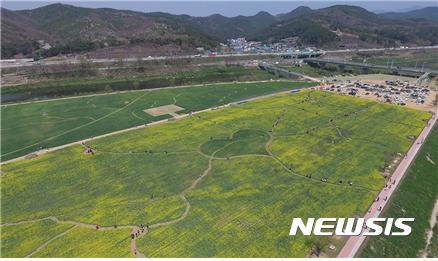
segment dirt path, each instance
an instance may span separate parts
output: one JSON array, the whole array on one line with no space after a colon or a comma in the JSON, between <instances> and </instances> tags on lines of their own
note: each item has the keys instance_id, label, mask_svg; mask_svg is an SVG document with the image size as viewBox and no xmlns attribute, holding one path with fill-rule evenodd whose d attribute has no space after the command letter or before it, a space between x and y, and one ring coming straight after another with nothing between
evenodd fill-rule
<instances>
[{"instance_id":1,"label":"dirt path","mask_svg":"<svg viewBox=\"0 0 438 261\"><path fill-rule=\"evenodd\" d=\"M36 249L26 257L30 257L38 252L52 242L66 234L74 228L79 227L96 230L102 231L131 228L133 231L139 228L135 225L125 225L114 227L116 226L99 226L96 224L87 223L83 222L63 220L59 220L58 218L53 216L46 217L37 219L21 221L17 222L5 223L0 225L2 227L9 226L13 226L37 222L44 220L50 220L56 223L61 224L67 224L72 225L72 227L45 242ZM132 239L131 242L131 249L133 249L133 253L135 256L142 257L141 253L134 252L135 248L132 247ZM135 241L133 246L135 247ZM185 212L185 216L187 215Z\"/></svg>"},{"instance_id":2,"label":"dirt path","mask_svg":"<svg viewBox=\"0 0 438 261\"><path fill-rule=\"evenodd\" d=\"M173 103L175 106L177 102L176 98L182 95L181 93L176 95L171 99L173 99Z\"/></svg>"},{"instance_id":3,"label":"dirt path","mask_svg":"<svg viewBox=\"0 0 438 261\"><path fill-rule=\"evenodd\" d=\"M176 219L168 221L160 222L150 225L146 231L131 239L130 245L132 254L136 257L146 257L143 253L139 252L136 246L136 239L140 238L149 232L149 229L157 228L163 226L172 225L180 222L187 217L191 209L190 203L186 197L188 192L195 189L199 183L208 175L212 168L213 160L225 160L237 158L260 156L272 158L278 162L288 171L293 174L302 178L308 179L307 177L293 172L286 166L271 152L269 148L274 138L273 134L275 128L284 117L287 110L286 107L280 114L274 123L271 131L272 133L267 132L269 139L266 143L265 148L269 155L259 154L252 154L232 156L227 158L225 157L215 157L215 154L233 143L230 143L218 149L210 155L203 153L200 148L202 144L198 147L198 153L208 158L208 166L197 179L195 179L191 185L180 194L180 196L186 206L183 214ZM92 224L83 222L71 221L63 221L53 216L31 220L20 221L18 222L1 224L1 226L11 226L36 222L48 219L60 224L69 224L74 226L69 229L47 241L30 254L29 253L28 258L38 252L53 241L69 232L71 230L76 227L81 227L91 229L96 229L96 224ZM132 233L134 234L139 231L139 227L135 225L126 225L122 226L99 226L99 230L110 230L131 228ZM313 179L312 181L328 184L332 184ZM131 153L126 153L120 152L123 154L133 154Z\"/></svg>"},{"instance_id":4,"label":"dirt path","mask_svg":"<svg viewBox=\"0 0 438 261\"><path fill-rule=\"evenodd\" d=\"M153 224L149 226L148 225L148 229L157 228L163 226L165 226L175 224L183 220L187 217L189 213L191 208L191 203L187 200L186 196L188 192L194 189L195 189L199 182L207 176L212 168L212 163L214 159L214 157L209 157L208 166L197 179L195 179L193 183L180 194L181 199L183 200L186 206L184 213L181 216L176 219L170 221L166 221ZM141 237L149 231L147 230L145 231L147 232L142 234L138 237L134 237L131 241L131 250L132 254L136 257L145 257L144 253L139 252L136 246L136 239ZM213 155L219 151L224 148L220 148L211 155Z\"/></svg>"},{"instance_id":5,"label":"dirt path","mask_svg":"<svg viewBox=\"0 0 438 261\"><path fill-rule=\"evenodd\" d=\"M50 217L45 217L43 218L35 219L31 220L27 220L15 222L7 223L0 224L0 227L5 226L12 226L24 224L32 223L44 220L50 219Z\"/></svg>"},{"instance_id":6,"label":"dirt path","mask_svg":"<svg viewBox=\"0 0 438 261\"><path fill-rule=\"evenodd\" d=\"M142 98L149 93L144 93L146 94L141 95L125 105L93 121L87 123L68 130L54 136L49 137L35 143L21 148L4 154L2 155L4 156L35 146L40 144L46 141L52 140L59 137L72 132L81 128L88 126L104 119L110 116L123 110L137 101Z\"/></svg>"},{"instance_id":7,"label":"dirt path","mask_svg":"<svg viewBox=\"0 0 438 261\"><path fill-rule=\"evenodd\" d=\"M96 224L89 223L76 221L64 220L59 220L57 217L53 216L50 216L46 217L37 219L21 221L1 224L0 227L13 226L37 222L44 220L50 220L56 223L61 224L67 224L96 230ZM109 230L120 229L133 228L137 226L131 225L123 225L121 226L116 226L118 227L110 226L99 226L98 230Z\"/></svg>"},{"instance_id":8,"label":"dirt path","mask_svg":"<svg viewBox=\"0 0 438 261\"><path fill-rule=\"evenodd\" d=\"M136 257L142 258L146 256L136 248L136 239L140 238L149 232L149 229L157 228L163 226L172 225L178 223L187 217L191 209L191 205L186 197L188 192L195 189L199 183L208 175L212 168L213 160L227 160L231 158L238 158L252 156L250 157L256 156L271 157L268 155L254 155L250 154L246 155L240 155L227 158L220 158L214 157L215 154L231 144L227 144L213 153L211 156L202 153L199 148L199 153L209 159L207 167L198 178L193 181L191 185L187 188L179 195L186 206L182 215L176 219L168 221L159 222L148 226L148 230L131 239L130 245L132 254ZM50 216L41 218L1 224L0 226L13 226L37 222L44 220L50 220L59 224L68 224L73 226L64 232L45 242L29 255L27 257L31 256L38 252L56 239L64 235L74 228L77 227L92 229L96 230L96 224L67 220L60 220L54 216ZM133 234L140 231L139 226L135 225L123 225L121 226L99 226L98 230L101 231L131 228Z\"/></svg>"},{"instance_id":9,"label":"dirt path","mask_svg":"<svg viewBox=\"0 0 438 261\"><path fill-rule=\"evenodd\" d=\"M131 115L138 119L143 121L147 121L147 119L145 119L139 116L133 111L131 111Z\"/></svg>"},{"instance_id":10,"label":"dirt path","mask_svg":"<svg viewBox=\"0 0 438 261\"><path fill-rule=\"evenodd\" d=\"M186 206L184 213L176 219L170 221L166 221L153 224L149 226L148 225L149 229L156 228L163 226L172 225L178 223L183 220L187 217L191 209L191 205L186 197L188 192L195 189L200 182L211 172L213 160L227 160L227 158L218 158L214 157L215 154L228 146L229 146L233 143L230 143L220 148L211 154L212 156L202 153L199 146L199 153L209 158L208 166L197 179L193 181L193 183L180 194L181 199L183 200ZM139 251L136 246L136 239L140 238L149 231L147 230L139 236L131 239L131 250L134 256L139 257L145 257L145 255ZM242 155L231 157L230 158L244 157L253 156L261 156L270 157L267 155L254 155L248 154L250 155ZM133 231L134 235L136 231L134 227Z\"/></svg>"},{"instance_id":11,"label":"dirt path","mask_svg":"<svg viewBox=\"0 0 438 261\"><path fill-rule=\"evenodd\" d=\"M261 80L259 81L248 81L230 82L226 82L210 83L190 85L172 86L159 88L149 89L135 90L119 91L107 93L92 94L88 95L75 96L60 98L51 99L25 102L13 103L1 105L1 107L13 106L18 105L49 102L55 101L72 99L76 99L90 97L104 96L111 95L127 93L144 92L148 92L161 90L166 89L177 89L182 88L199 87L215 85L221 85L247 83L253 83L276 82L291 82L286 80ZM297 80L292 82L298 82Z\"/></svg>"},{"instance_id":12,"label":"dirt path","mask_svg":"<svg viewBox=\"0 0 438 261\"><path fill-rule=\"evenodd\" d=\"M0 226L13 226L37 222L44 220L50 220L56 223L61 224L67 224L72 225L72 227L61 233L52 238L41 245L26 257L30 257L38 252L55 240L61 237L66 234L73 229L77 227L81 227L96 230L103 231L110 230L131 228L133 234L140 231L138 226L134 225L110 226L99 226L98 229L96 224L87 223L75 221L66 221L60 220L52 215L48 217L42 218L2 224ZM149 229L175 224L185 219L188 215L190 211L191 207L190 202L187 200L186 195L189 191L195 189L197 185L204 177L208 175L212 167L213 157L209 161L208 166L198 178L185 190L180 194L180 196L186 206L184 213L181 216L174 220L156 223L149 226L148 225ZM146 257L143 253L139 252L136 246L136 239L140 238L149 231L147 229L146 231L133 239L131 239L131 250L132 254L136 257Z\"/></svg>"},{"instance_id":13,"label":"dirt path","mask_svg":"<svg viewBox=\"0 0 438 261\"><path fill-rule=\"evenodd\" d=\"M185 205L184 213L176 219L168 221L159 222L148 226L148 230L131 240L131 250L134 256L139 257L145 257L145 255L137 250L136 243L136 239L141 237L148 233L149 229L175 224L185 219L188 215L191 209L190 203L186 197L189 191L194 190L198 185L210 172L212 168L213 160L227 160L233 158L252 157L257 156L270 157L282 165L287 171L296 176L310 181L332 185L341 186L337 184L325 182L315 179L310 179L302 175L295 173L283 163L271 152L269 148L273 141L275 128L284 118L287 111L287 107L285 107L275 121L272 126L271 132L267 132L269 139L264 146L269 155L257 154L239 155L226 158L222 157L215 157L215 154L226 147L232 144L228 144L218 149L210 155L204 154L200 149L201 144L198 148L198 152L202 155L208 158L208 166L197 179L195 179L189 187L179 194ZM96 224L92 224L83 222L71 221L64 221L50 215L49 217L2 224L0 226L11 226L35 222L48 219L61 224L69 224L74 226L67 231L56 236L39 247L36 252L32 253L28 256L32 255L47 245L54 240L60 237L75 227L82 227L90 229L96 229ZM124 225L122 226L99 226L98 230L105 230L124 229L128 228L133 229L130 231L138 231L139 227L136 225ZM107 134L82 141L64 145L47 151L47 152L84 142L106 136L114 135L114 133ZM279 93L273 93L271 94L265 95L252 98L252 100L275 95ZM168 121L166 120L150 123L148 126L159 124ZM212 109L206 109L194 113L200 113ZM131 130L134 128L127 130L122 130L115 133L119 133ZM230 105L228 104L220 107L226 107ZM290 91L283 91L282 93L286 93ZM143 124L141 127L145 127Z\"/></svg>"},{"instance_id":14,"label":"dirt path","mask_svg":"<svg viewBox=\"0 0 438 261\"><path fill-rule=\"evenodd\" d=\"M345 187L345 185L337 183L329 182L316 179L297 173L283 163L270 149L270 147L275 137L274 134L275 129L280 122L284 119L284 116L287 111L287 107L286 107L280 114L272 126L271 132L267 132L270 137L270 138L267 143L266 142L265 148L268 153L270 157L280 164L285 170L295 176L300 178L305 179L311 182L321 183L327 185L335 186L340 187ZM362 186L355 185L355 186L351 188L358 189L362 189L367 190L372 192L376 192L378 190L375 190ZM288 107L292 107L295 105L290 105Z\"/></svg>"},{"instance_id":15,"label":"dirt path","mask_svg":"<svg viewBox=\"0 0 438 261\"><path fill-rule=\"evenodd\" d=\"M144 128L150 127L156 125L162 124L168 122L168 119L164 119L147 124L143 124L125 129L112 132L93 137L50 148L45 149L33 152L26 155L22 156L9 160L1 162L0 165L7 164L13 162L27 159L31 155L37 156L45 154L54 151L69 147L74 145L83 143L110 136L116 135L122 133ZM217 109L224 108L228 107L236 103L234 102L223 105L209 108L194 112L190 114L181 114L174 118L174 120L179 120L189 116ZM251 98L245 100L250 101L269 97L290 92L290 90L285 91L281 91L258 96ZM67 133L62 133L44 140L8 153L3 155L7 155L39 144L44 141L52 139L61 136ZM142 97L142 96L137 98L133 101L125 106L119 109L120 110L128 106L133 102ZM83 125L67 131L70 132L86 125ZM91 122L86 124L87 126L95 122ZM261 82L269 82L267 81L258 81ZM97 121L102 119L100 117Z\"/></svg>"},{"instance_id":16,"label":"dirt path","mask_svg":"<svg viewBox=\"0 0 438 261\"><path fill-rule=\"evenodd\" d=\"M143 253L139 252L136 246L136 237L133 238L132 237L130 242L131 252L135 257L139 258L143 258L146 256ZM137 233L142 232L139 229L135 228L131 230L131 235L135 235ZM139 237L142 237L143 233L142 235L141 233Z\"/></svg>"},{"instance_id":17,"label":"dirt path","mask_svg":"<svg viewBox=\"0 0 438 261\"><path fill-rule=\"evenodd\" d=\"M387 198L387 201L381 200L373 203L364 216L365 220L379 216L384 208L403 178L406 173L419 150L437 121L437 114L434 114L428 122L423 130L414 142L394 172L391 177L391 182L388 182L388 187L383 188L380 192L376 197L382 199ZM338 257L343 258L351 258L355 257L364 241L365 241L366 237L362 233L357 236L350 236L338 255Z\"/></svg>"},{"instance_id":18,"label":"dirt path","mask_svg":"<svg viewBox=\"0 0 438 261\"><path fill-rule=\"evenodd\" d=\"M426 232L426 245L424 249L420 251L419 256L422 258L427 258L430 250L429 247L430 246L433 235L433 230L436 224L437 224L438 214L438 198L436 198L435 204L429 221L430 225L430 227ZM436 235L434 236L438 236L438 235Z\"/></svg>"},{"instance_id":19,"label":"dirt path","mask_svg":"<svg viewBox=\"0 0 438 261\"><path fill-rule=\"evenodd\" d=\"M44 248L49 244L55 240L63 236L69 232L77 226L72 226L72 227L59 234L45 242L32 252L24 258L29 258L35 254L37 253Z\"/></svg>"}]
</instances>

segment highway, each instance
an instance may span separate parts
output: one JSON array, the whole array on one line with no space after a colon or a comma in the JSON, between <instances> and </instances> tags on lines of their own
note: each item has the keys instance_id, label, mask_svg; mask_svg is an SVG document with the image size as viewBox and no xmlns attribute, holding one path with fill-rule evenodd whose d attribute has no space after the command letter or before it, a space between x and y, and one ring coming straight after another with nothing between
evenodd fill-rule
<instances>
[{"instance_id":1,"label":"highway","mask_svg":"<svg viewBox=\"0 0 438 261\"><path fill-rule=\"evenodd\" d=\"M250 53L246 54L228 54L218 55L211 57L207 55L191 55L169 56L151 56L139 58L125 58L121 59L117 58L101 59L88 59L87 62L98 63L113 63L122 61L125 62L135 62L140 60L145 61L169 60L180 59L210 58L219 57L236 57L261 56L279 55L275 53L262 53L254 54ZM70 64L78 64L82 61L78 58L64 58L66 59L54 60L44 59L37 61L31 62L27 60L23 62L18 61L14 62L11 60L1 60L0 64L2 68L10 68L25 67L39 65L47 65Z\"/></svg>"},{"instance_id":2,"label":"highway","mask_svg":"<svg viewBox=\"0 0 438 261\"><path fill-rule=\"evenodd\" d=\"M13 68L40 65L74 64L77 64L81 62L79 58L68 58L60 60L53 60L45 59L37 61L32 62L27 59L23 59L23 61L17 60L0 60L0 66L3 68ZM416 47L394 48L381 48L359 49L349 49L329 50L323 52L325 53L338 53L361 52L389 51L392 50L409 50L432 49L438 49L438 45L434 46L422 46ZM207 55L182 55L178 56L151 56L140 58L124 58L122 62L134 62L140 59L144 61L156 60L177 59L184 59L205 58L210 57ZM260 56L260 57L272 55L278 56L291 55L291 53L278 52L276 53L255 53L233 54L219 54L213 57L237 57ZM95 63L105 63L118 62L122 60L115 58L111 58L109 59L89 59L90 62Z\"/></svg>"},{"instance_id":3,"label":"highway","mask_svg":"<svg viewBox=\"0 0 438 261\"><path fill-rule=\"evenodd\" d=\"M411 47L407 47L401 48L403 47L395 48L379 48L359 49L349 49L331 50L325 52L329 53L339 53L358 52L368 52L381 51L400 50L412 50L431 49L438 49L438 45L434 45L436 46L425 46Z\"/></svg>"},{"instance_id":4,"label":"highway","mask_svg":"<svg viewBox=\"0 0 438 261\"><path fill-rule=\"evenodd\" d=\"M280 74L288 78L292 78L293 79L298 78L300 77L311 81L320 83L322 81L321 80L316 78L305 75L300 73L294 72L288 70L271 64L266 62L261 62L260 64L259 62L259 67L276 74Z\"/></svg>"}]
</instances>

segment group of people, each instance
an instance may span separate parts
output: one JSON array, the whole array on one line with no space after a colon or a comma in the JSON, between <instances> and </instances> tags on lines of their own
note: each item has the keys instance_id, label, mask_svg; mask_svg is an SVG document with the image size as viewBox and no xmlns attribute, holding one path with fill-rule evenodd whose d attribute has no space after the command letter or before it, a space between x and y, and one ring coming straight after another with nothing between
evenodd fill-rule
<instances>
[{"instance_id":1,"label":"group of people","mask_svg":"<svg viewBox=\"0 0 438 261\"><path fill-rule=\"evenodd\" d=\"M133 232L131 235L131 239L134 239L138 237L146 231L149 230L149 225L147 225L141 224L139 229L136 229L134 234Z\"/></svg>"},{"instance_id":2,"label":"group of people","mask_svg":"<svg viewBox=\"0 0 438 261\"><path fill-rule=\"evenodd\" d=\"M391 189L392 185L395 185L396 181L395 178L393 181L390 177L385 185L384 191L385 189L385 191L389 189ZM378 211L382 211L383 210L383 206L381 204L378 208ZM380 197L378 196L374 201L375 203L376 201L376 203L380 201ZM389 196L385 196L383 199L383 201L387 201L388 197ZM369 208L368 213L371 213L371 209L370 210Z\"/></svg>"},{"instance_id":3,"label":"group of people","mask_svg":"<svg viewBox=\"0 0 438 261\"><path fill-rule=\"evenodd\" d=\"M85 147L86 147L85 153L88 154L90 154L94 155L95 149L86 143L84 142L80 143Z\"/></svg>"}]
</instances>

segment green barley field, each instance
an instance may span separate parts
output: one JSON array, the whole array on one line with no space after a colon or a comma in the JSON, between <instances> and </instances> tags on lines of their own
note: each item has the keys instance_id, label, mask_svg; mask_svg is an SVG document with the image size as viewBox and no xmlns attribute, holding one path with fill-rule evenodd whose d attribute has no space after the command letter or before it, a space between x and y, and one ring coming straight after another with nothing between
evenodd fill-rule
<instances>
[{"instance_id":1,"label":"green barley field","mask_svg":"<svg viewBox=\"0 0 438 261\"><path fill-rule=\"evenodd\" d=\"M438 126L435 126L421 149L398 190L392 199L389 207L384 214L385 217L414 217L415 221L412 225L412 232L409 236L401 237L386 237L384 236L372 237L368 242L361 254L362 257L396 257L400 258L419 257L421 252L425 249L427 244L425 234L430 227L429 221L432 215L432 211L438 196ZM435 225L433 236L431 243L425 256L438 257L438 226Z\"/></svg>"},{"instance_id":2,"label":"green barley field","mask_svg":"<svg viewBox=\"0 0 438 261\"><path fill-rule=\"evenodd\" d=\"M2 166L1 216L2 224L2 256L13 257L128 257L134 255L130 247L131 229L143 223L150 229L135 240L137 251L147 257L306 257L317 242L313 237L289 236L290 223L294 217L350 217L363 214L385 182L381 173L383 166L399 153L407 152L413 138L420 133L430 115L426 112L374 102L369 100L310 90L303 90L297 93L285 93L224 108L192 115L186 118L92 141L88 145L94 149L94 154L84 153L85 147L76 145L31 159L13 162ZM329 242L336 246L336 250L323 249L330 256L335 256L344 241L338 238L327 238ZM24 235L18 232L20 228L30 230ZM124 115L129 115L134 110L128 109Z\"/></svg>"},{"instance_id":3,"label":"green barley field","mask_svg":"<svg viewBox=\"0 0 438 261\"><path fill-rule=\"evenodd\" d=\"M6 105L1 107L2 114L1 121L1 153L2 161L22 156L42 148L53 147L107 133L171 117L170 115L164 115L160 117L154 117L148 114L143 110L163 105L174 104L185 109L180 113L186 113L220 105L242 99L280 91L312 86L314 83L280 81L276 82L215 84L185 88L176 88L146 91L131 92L89 96L85 97L15 105Z\"/></svg>"}]
</instances>

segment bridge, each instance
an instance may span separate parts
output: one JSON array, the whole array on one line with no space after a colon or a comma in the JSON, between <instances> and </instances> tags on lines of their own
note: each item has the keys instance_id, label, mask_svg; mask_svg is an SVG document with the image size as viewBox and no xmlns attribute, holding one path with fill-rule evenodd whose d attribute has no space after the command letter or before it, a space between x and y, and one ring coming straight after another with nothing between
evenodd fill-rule
<instances>
[{"instance_id":1,"label":"bridge","mask_svg":"<svg viewBox=\"0 0 438 261\"><path fill-rule=\"evenodd\" d=\"M315 58L305 58L304 61L309 64L313 64L319 66L323 66L326 64L333 64L339 66L340 68L348 66L353 67L361 68L365 71L372 69L375 69L389 71L392 73L402 75L410 75L421 76L428 72L428 76L438 76L438 71L424 68L400 67L399 66L395 67L390 65L389 66L383 65L370 64L364 63L350 62L338 60L325 59Z\"/></svg>"},{"instance_id":2,"label":"bridge","mask_svg":"<svg viewBox=\"0 0 438 261\"><path fill-rule=\"evenodd\" d=\"M257 65L263 70L265 70L279 76L286 78L293 79L302 78L315 82L320 82L320 80L306 75L300 73L294 72L288 70L271 64L266 62L261 62Z\"/></svg>"}]
</instances>

